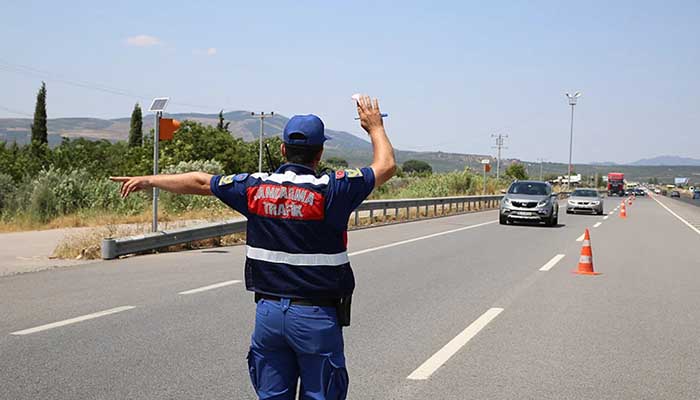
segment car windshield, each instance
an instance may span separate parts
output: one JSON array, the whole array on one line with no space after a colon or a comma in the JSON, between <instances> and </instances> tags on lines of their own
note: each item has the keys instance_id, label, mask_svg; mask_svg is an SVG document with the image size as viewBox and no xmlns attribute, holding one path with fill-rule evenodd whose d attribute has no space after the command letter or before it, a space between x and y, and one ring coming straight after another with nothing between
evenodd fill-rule
<instances>
[{"instance_id":1,"label":"car windshield","mask_svg":"<svg viewBox=\"0 0 700 400\"><path fill-rule=\"evenodd\" d=\"M597 197L598 195L597 191L593 190L586 190L576 189L572 194L572 196L579 197Z\"/></svg>"},{"instance_id":2,"label":"car windshield","mask_svg":"<svg viewBox=\"0 0 700 400\"><path fill-rule=\"evenodd\" d=\"M509 194L536 195L539 196L544 196L549 194L548 186L544 183L532 182L517 182L512 184L508 191Z\"/></svg>"}]
</instances>

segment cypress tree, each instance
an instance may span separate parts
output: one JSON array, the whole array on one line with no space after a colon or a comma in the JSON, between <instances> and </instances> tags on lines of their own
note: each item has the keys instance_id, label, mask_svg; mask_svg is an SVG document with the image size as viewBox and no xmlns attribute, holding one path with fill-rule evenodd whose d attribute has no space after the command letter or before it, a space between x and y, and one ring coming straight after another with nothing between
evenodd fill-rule
<instances>
[{"instance_id":1,"label":"cypress tree","mask_svg":"<svg viewBox=\"0 0 700 400\"><path fill-rule=\"evenodd\" d=\"M217 130L224 132L229 132L229 128L230 122L224 122L223 111L222 109L218 115L219 121L217 125Z\"/></svg>"},{"instance_id":2,"label":"cypress tree","mask_svg":"<svg viewBox=\"0 0 700 400\"><path fill-rule=\"evenodd\" d=\"M47 118L46 105L46 86L44 81L37 95L34 117L33 122L31 125L31 140L33 144L48 144Z\"/></svg>"},{"instance_id":3,"label":"cypress tree","mask_svg":"<svg viewBox=\"0 0 700 400\"><path fill-rule=\"evenodd\" d=\"M129 136L129 147L136 147L142 145L143 135L142 127L143 125L142 116L142 112L139 103L136 103L133 111L131 117Z\"/></svg>"}]
</instances>

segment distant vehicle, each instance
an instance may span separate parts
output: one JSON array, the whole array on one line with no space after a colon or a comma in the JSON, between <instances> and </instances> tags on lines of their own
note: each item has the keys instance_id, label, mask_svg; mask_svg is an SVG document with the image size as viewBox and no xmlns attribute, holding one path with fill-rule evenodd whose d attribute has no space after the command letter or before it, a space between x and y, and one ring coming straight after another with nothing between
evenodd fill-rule
<instances>
[{"instance_id":1,"label":"distant vehicle","mask_svg":"<svg viewBox=\"0 0 700 400\"><path fill-rule=\"evenodd\" d=\"M575 213L579 212L592 213L599 215L603 214L604 201L603 200L596 189L580 188L573 191L567 202L567 208L566 210L567 214Z\"/></svg>"},{"instance_id":2,"label":"distant vehicle","mask_svg":"<svg viewBox=\"0 0 700 400\"><path fill-rule=\"evenodd\" d=\"M543 222L548 226L556 226L558 222L559 205L557 201L556 195L552 193L552 187L549 183L540 181L517 181L512 183L502 200L500 206L499 220L500 224L504 225L514 221L529 222Z\"/></svg>"},{"instance_id":3,"label":"distant vehicle","mask_svg":"<svg viewBox=\"0 0 700 400\"><path fill-rule=\"evenodd\" d=\"M693 199L700 199L700 189L698 188L696 188L693 192L692 200Z\"/></svg>"},{"instance_id":4,"label":"distant vehicle","mask_svg":"<svg viewBox=\"0 0 700 400\"><path fill-rule=\"evenodd\" d=\"M673 190L672 192L671 190L670 197L676 197L680 198L680 194L679 191Z\"/></svg>"},{"instance_id":5,"label":"distant vehicle","mask_svg":"<svg viewBox=\"0 0 700 400\"><path fill-rule=\"evenodd\" d=\"M635 188L631 191L633 195L638 196L646 196L646 191L640 188Z\"/></svg>"},{"instance_id":6,"label":"distant vehicle","mask_svg":"<svg viewBox=\"0 0 700 400\"><path fill-rule=\"evenodd\" d=\"M654 188L654 193L659 194L661 194L661 189L656 188L655 190Z\"/></svg>"},{"instance_id":7,"label":"distant vehicle","mask_svg":"<svg viewBox=\"0 0 700 400\"><path fill-rule=\"evenodd\" d=\"M607 188L609 196L617 195L623 197L625 194L624 173L608 173L608 184Z\"/></svg>"}]
</instances>

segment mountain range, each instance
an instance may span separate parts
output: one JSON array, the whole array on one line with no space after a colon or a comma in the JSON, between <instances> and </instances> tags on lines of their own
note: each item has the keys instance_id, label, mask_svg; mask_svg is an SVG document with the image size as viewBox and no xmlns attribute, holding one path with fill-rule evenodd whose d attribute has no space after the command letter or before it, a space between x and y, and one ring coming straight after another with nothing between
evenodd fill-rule
<instances>
[{"instance_id":1,"label":"mountain range","mask_svg":"<svg viewBox=\"0 0 700 400\"><path fill-rule=\"evenodd\" d=\"M626 173L630 178L642 180L655 177L666 180L678 176L700 176L700 160L673 156L660 156L655 158L643 159L624 165L609 162L604 163L576 164L576 172L586 175L604 174L613 169ZM57 118L48 120L49 145L57 145L63 137L73 138L82 137L94 140L118 141L127 139L130 121L129 117L113 119L85 118ZM480 160L490 159L495 166L495 159L490 155L469 154L442 152L409 151L396 149L397 162L401 163L409 159L418 159L429 163L435 171L446 171L461 170L467 167L477 170L481 169ZM366 165L372 161L371 143L366 139L347 132L326 129L326 134L332 139L326 143L325 157L340 157L347 160L351 166ZM245 140L255 140L259 133L259 120L251 117L251 113L247 111L232 111L224 114L225 120L229 122L232 134ZM30 127L32 120L28 118L0 118L0 141L22 143L27 143L30 136ZM208 125L216 125L218 121L218 114L180 113L164 115L179 120L192 120ZM282 115L277 114L265 120L265 136L280 136L288 118ZM543 174L566 174L567 167L564 163L545 163L541 165ZM145 133L154 127L154 118L147 114L143 119ZM532 176L539 175L540 163L525 162ZM513 162L523 162L517 159L502 159L502 168Z\"/></svg>"}]
</instances>

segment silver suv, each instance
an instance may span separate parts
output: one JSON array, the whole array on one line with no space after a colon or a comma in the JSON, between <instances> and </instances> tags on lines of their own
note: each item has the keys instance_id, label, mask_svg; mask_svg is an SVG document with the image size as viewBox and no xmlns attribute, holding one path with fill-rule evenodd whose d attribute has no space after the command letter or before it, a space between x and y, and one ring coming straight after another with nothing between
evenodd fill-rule
<instances>
[{"instance_id":1,"label":"silver suv","mask_svg":"<svg viewBox=\"0 0 700 400\"><path fill-rule=\"evenodd\" d=\"M543 222L548 226L556 226L558 223L558 218L559 206L556 195L552 193L552 188L550 184L546 182L536 181L517 181L512 183L507 192L501 201L499 218L500 224L506 224L513 221L534 222Z\"/></svg>"}]
</instances>

